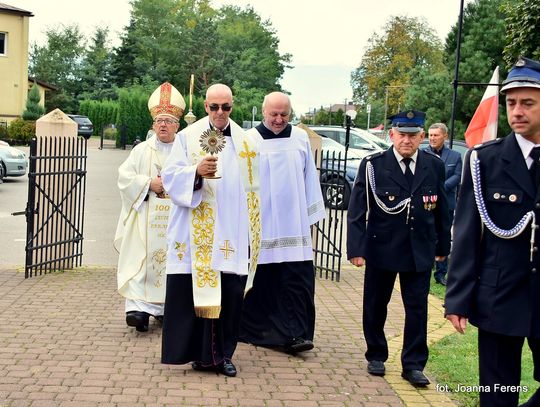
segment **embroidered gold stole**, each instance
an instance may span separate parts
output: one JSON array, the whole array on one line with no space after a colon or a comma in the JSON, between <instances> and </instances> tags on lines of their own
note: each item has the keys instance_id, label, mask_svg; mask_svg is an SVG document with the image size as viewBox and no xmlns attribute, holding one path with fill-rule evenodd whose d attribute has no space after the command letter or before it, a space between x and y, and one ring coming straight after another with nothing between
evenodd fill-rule
<instances>
[{"instance_id":1,"label":"embroidered gold stole","mask_svg":"<svg viewBox=\"0 0 540 407\"><path fill-rule=\"evenodd\" d=\"M221 307L221 271L212 269L212 256L217 210L217 184L220 180L210 179L203 180L201 203L195 208L191 210L190 219L190 237L192 272L193 292L195 313L198 317L214 319L219 318ZM259 163L258 146L254 138L249 137L239 128L231 127L231 139L235 152L242 184L246 193L249 222L250 254L251 258L246 289L252 285L260 249L261 233L259 188ZM202 132L208 129L208 122L201 121L185 129L188 155L193 164L197 164L205 154L199 143L199 137ZM234 122L230 122L230 126L235 126Z\"/></svg>"}]
</instances>

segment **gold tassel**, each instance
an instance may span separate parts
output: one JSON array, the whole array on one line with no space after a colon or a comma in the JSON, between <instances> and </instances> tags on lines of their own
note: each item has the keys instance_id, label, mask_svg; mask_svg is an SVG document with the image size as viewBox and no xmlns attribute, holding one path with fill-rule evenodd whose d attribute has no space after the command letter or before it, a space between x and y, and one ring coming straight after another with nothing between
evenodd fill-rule
<instances>
[{"instance_id":1,"label":"gold tassel","mask_svg":"<svg viewBox=\"0 0 540 407\"><path fill-rule=\"evenodd\" d=\"M220 315L221 307L222 306L199 306L194 308L195 311L195 315L198 317L210 319L218 319Z\"/></svg>"}]
</instances>

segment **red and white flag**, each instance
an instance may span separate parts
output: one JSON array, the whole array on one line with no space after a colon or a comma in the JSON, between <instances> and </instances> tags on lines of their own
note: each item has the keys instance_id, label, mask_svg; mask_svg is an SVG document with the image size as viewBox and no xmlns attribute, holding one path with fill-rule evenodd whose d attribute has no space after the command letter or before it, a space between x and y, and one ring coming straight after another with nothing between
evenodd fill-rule
<instances>
[{"instance_id":1,"label":"red and white flag","mask_svg":"<svg viewBox=\"0 0 540 407\"><path fill-rule=\"evenodd\" d=\"M466 145L470 148L477 144L487 141L495 139L497 135L498 119L499 87L491 85L487 87L482 99L465 132ZM499 66L496 67L489 83L499 83Z\"/></svg>"}]
</instances>

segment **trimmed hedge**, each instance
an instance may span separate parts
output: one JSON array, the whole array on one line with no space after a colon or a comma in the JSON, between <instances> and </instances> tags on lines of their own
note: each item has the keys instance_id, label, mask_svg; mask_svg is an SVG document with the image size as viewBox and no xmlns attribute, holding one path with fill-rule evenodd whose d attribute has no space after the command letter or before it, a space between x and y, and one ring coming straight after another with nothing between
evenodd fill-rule
<instances>
[{"instance_id":1,"label":"trimmed hedge","mask_svg":"<svg viewBox=\"0 0 540 407\"><path fill-rule=\"evenodd\" d=\"M103 129L112 124L116 124L118 114L119 106L118 102L107 100L100 101L92 100L84 100L80 102L79 114L87 116L92 121L94 128L94 135L101 135Z\"/></svg>"},{"instance_id":2,"label":"trimmed hedge","mask_svg":"<svg viewBox=\"0 0 540 407\"><path fill-rule=\"evenodd\" d=\"M148 94L138 89L120 89L119 92L117 124L118 131L116 138L116 143L117 147L123 146L122 140L126 144L133 144L134 140L138 137L142 140L144 140L148 131L152 126L152 120L148 108Z\"/></svg>"},{"instance_id":3,"label":"trimmed hedge","mask_svg":"<svg viewBox=\"0 0 540 407\"><path fill-rule=\"evenodd\" d=\"M26 120L20 119L15 119L9 124L8 129L8 137L13 140L15 140L17 144L28 145L33 137L35 137L36 129L35 121Z\"/></svg>"}]
</instances>

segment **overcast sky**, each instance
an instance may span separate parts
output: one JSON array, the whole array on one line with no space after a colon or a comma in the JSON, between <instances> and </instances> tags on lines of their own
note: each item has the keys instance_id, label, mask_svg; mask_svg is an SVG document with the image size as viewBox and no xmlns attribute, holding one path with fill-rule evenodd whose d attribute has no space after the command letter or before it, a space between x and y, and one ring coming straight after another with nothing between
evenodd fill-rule
<instances>
[{"instance_id":1,"label":"overcast sky","mask_svg":"<svg viewBox=\"0 0 540 407\"><path fill-rule=\"evenodd\" d=\"M291 93L292 106L298 114L335 103L341 103L352 98L350 79L351 71L359 65L369 38L376 32L380 33L383 27L391 16L424 17L439 37L444 40L452 25L456 23L459 15L460 0L335 0L331 1L313 0L212 0L215 8L227 3L243 7L250 3L263 20L270 20L280 41L280 52L293 54L292 69L287 70L281 82L282 87ZM30 11L35 15L30 20L30 42L43 43L45 29L64 24L77 23L83 32L89 36L97 25L109 27L113 44L117 46L117 35L128 24L131 6L127 0L4 0L8 4Z\"/></svg>"}]
</instances>

